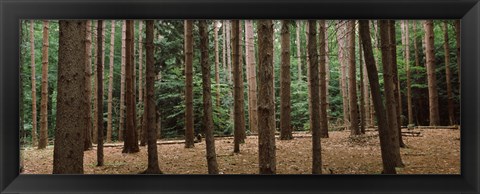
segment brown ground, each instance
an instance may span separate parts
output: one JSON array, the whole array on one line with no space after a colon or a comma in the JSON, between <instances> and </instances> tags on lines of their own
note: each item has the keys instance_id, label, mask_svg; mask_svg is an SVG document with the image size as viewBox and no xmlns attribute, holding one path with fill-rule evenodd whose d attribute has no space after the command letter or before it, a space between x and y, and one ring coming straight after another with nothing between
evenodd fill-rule
<instances>
[{"instance_id":1,"label":"brown ground","mask_svg":"<svg viewBox=\"0 0 480 194\"><path fill-rule=\"evenodd\" d=\"M402 158L406 168L397 168L399 174L460 174L460 130L444 129L414 129L421 132L422 137L403 137L404 141L408 147L401 150ZM329 133L330 138L322 139L322 159L325 173L329 173L330 169L335 174L379 174L382 169L378 136L376 131L367 131L366 135L350 139L348 131L335 131ZM159 150L160 167L165 174L207 174L207 168L205 154L205 141L195 144L195 148L185 149L182 143L164 144L166 141L160 141ZM241 154L233 154L233 140L229 138L216 138L217 158L220 170L224 174L258 174L258 137L249 135L245 144L241 144ZM120 143L119 146L105 148L105 166L96 168L96 153L95 149L85 152L84 161L84 168L85 174L134 174L143 171L147 164L147 155L146 150L143 146L138 154L121 154L122 148ZM311 137L308 133L295 134L296 139L287 141L276 139L277 151L277 174L311 174ZM22 153L25 160L25 168L23 173L32 174L48 174L52 173L53 153L53 147L50 146L43 150L39 150L32 148L26 148Z\"/></svg>"}]
</instances>

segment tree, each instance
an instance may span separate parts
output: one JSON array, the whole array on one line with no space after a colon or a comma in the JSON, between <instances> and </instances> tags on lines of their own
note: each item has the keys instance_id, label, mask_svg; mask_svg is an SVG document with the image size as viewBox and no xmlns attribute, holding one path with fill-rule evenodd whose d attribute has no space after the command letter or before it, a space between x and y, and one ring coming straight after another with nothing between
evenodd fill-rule
<instances>
[{"instance_id":1,"label":"tree","mask_svg":"<svg viewBox=\"0 0 480 194\"><path fill-rule=\"evenodd\" d=\"M395 93L394 92L394 88L396 83L394 80L393 71L392 50L391 52L392 47L390 46L391 42L389 25L390 21L386 20L379 20L380 34L381 54L383 69L384 83L384 87L386 106L387 123L388 129L393 130L393 134L389 135L390 139L389 140L394 143L395 157L396 166L403 166L400 155L399 149L398 124L396 114L397 114ZM378 116L381 112L376 111Z\"/></svg>"},{"instance_id":2,"label":"tree","mask_svg":"<svg viewBox=\"0 0 480 194\"><path fill-rule=\"evenodd\" d=\"M146 20L146 40L145 44L146 50L146 87L147 93L145 101L145 110L147 113L146 131L144 133L148 133L148 166L144 173L147 174L163 174L159 167L158 157L157 150L156 131L155 126L155 117L156 112L155 107L154 82L155 82L154 59L153 31L154 25L154 20Z\"/></svg>"},{"instance_id":3,"label":"tree","mask_svg":"<svg viewBox=\"0 0 480 194\"><path fill-rule=\"evenodd\" d=\"M36 91L36 78L35 71L36 73L35 66L35 55L34 34L34 20L30 20L30 36L31 66L31 78L32 90L31 94L32 100L32 130L31 134L32 138L32 146L36 146L38 142L37 137L37 112Z\"/></svg>"},{"instance_id":4,"label":"tree","mask_svg":"<svg viewBox=\"0 0 480 194\"><path fill-rule=\"evenodd\" d=\"M450 49L449 44L448 29L448 25L447 21L443 21L444 39L444 48L446 77L447 90L448 110L449 125L454 125L455 121L454 114L453 100L452 89L451 79L450 62Z\"/></svg>"},{"instance_id":5,"label":"tree","mask_svg":"<svg viewBox=\"0 0 480 194\"><path fill-rule=\"evenodd\" d=\"M139 67L138 68L139 73L138 82L138 100L141 105L143 102L143 97L144 93L143 90L143 39L143 21L141 20L139 20L138 42L138 63Z\"/></svg>"},{"instance_id":6,"label":"tree","mask_svg":"<svg viewBox=\"0 0 480 194\"><path fill-rule=\"evenodd\" d=\"M360 37L358 43L359 49L359 63L360 83L358 84L359 86L360 99L359 100L360 104L359 109L360 107L360 132L361 134L365 134L366 123L366 117L365 96L366 92L364 92L365 90L366 85L364 81L364 74L365 74L363 70L364 66L362 60L362 51L361 41Z\"/></svg>"},{"instance_id":7,"label":"tree","mask_svg":"<svg viewBox=\"0 0 480 194\"><path fill-rule=\"evenodd\" d=\"M286 20L282 20L281 37L281 68L280 83L281 83L280 94L280 140L286 140L293 139L292 133L291 120L291 97L290 86L291 82L290 73L290 28L289 30L290 21Z\"/></svg>"},{"instance_id":8,"label":"tree","mask_svg":"<svg viewBox=\"0 0 480 194\"><path fill-rule=\"evenodd\" d=\"M455 20L455 25L456 43L456 50L457 66L458 72L459 84L459 88L461 85L461 51L460 53L461 49L460 28L460 20ZM459 96L461 92L461 89L459 89Z\"/></svg>"},{"instance_id":9,"label":"tree","mask_svg":"<svg viewBox=\"0 0 480 194\"><path fill-rule=\"evenodd\" d=\"M257 99L257 88L256 71L255 48L254 41L253 20L245 20L245 43L246 53L245 55L247 72L246 74L247 78L248 92L248 103L249 119L249 123L250 131L254 133L258 132L258 122Z\"/></svg>"},{"instance_id":10,"label":"tree","mask_svg":"<svg viewBox=\"0 0 480 194\"><path fill-rule=\"evenodd\" d=\"M126 21L122 19L122 42L121 49L122 47L121 54L121 87L120 85L121 90L120 95L120 109L119 128L118 137L119 141L123 141L125 120L124 116L125 112L125 63L126 61L125 56L126 52L125 54L126 46L125 48L126 32Z\"/></svg>"},{"instance_id":11,"label":"tree","mask_svg":"<svg viewBox=\"0 0 480 194\"><path fill-rule=\"evenodd\" d=\"M85 47L86 51L85 58L85 78L84 76L85 82L85 103L86 111L84 112L86 121L85 125L84 146L84 151L88 150L92 148L92 144L91 133L92 128L91 107L91 82L92 70L91 57L92 53L91 46L92 41L91 38L91 20L87 20L86 23L86 30Z\"/></svg>"},{"instance_id":12,"label":"tree","mask_svg":"<svg viewBox=\"0 0 480 194\"><path fill-rule=\"evenodd\" d=\"M185 20L184 24L185 26L185 77L186 75L185 82L185 101L186 105L185 116L185 148L190 148L194 147L194 131L193 127L194 122L193 107L193 74L192 69L193 69L192 65L193 61L193 36L192 32L193 28L193 24L191 20Z\"/></svg>"},{"instance_id":13,"label":"tree","mask_svg":"<svg viewBox=\"0 0 480 194\"><path fill-rule=\"evenodd\" d=\"M242 64L241 66L240 59L241 48L240 45L240 29L239 20L233 20L232 23L232 40L231 38L232 44L233 70L234 92L234 153L240 153L240 148L239 144L243 141L244 138L242 133L245 129L244 101L243 82L243 76L241 72Z\"/></svg>"},{"instance_id":14,"label":"tree","mask_svg":"<svg viewBox=\"0 0 480 194\"><path fill-rule=\"evenodd\" d=\"M410 61L410 46L409 25L409 21L405 19L405 60L406 68L407 88L407 103L408 121L408 125L412 125L414 124L413 117L412 103L411 84L411 80Z\"/></svg>"},{"instance_id":15,"label":"tree","mask_svg":"<svg viewBox=\"0 0 480 194\"><path fill-rule=\"evenodd\" d=\"M219 67L219 58L218 39L219 22L214 20L214 36L215 54L215 74L216 90L216 106L220 106L220 84Z\"/></svg>"},{"instance_id":16,"label":"tree","mask_svg":"<svg viewBox=\"0 0 480 194\"><path fill-rule=\"evenodd\" d=\"M345 35L344 24L343 25L341 21L338 21L337 25L338 31L337 31L338 53L338 60L340 64L340 69L341 76L340 83L342 99L344 122L343 120L344 129L346 130L350 129L348 125L350 116L348 110L349 106L347 86L346 79L346 70L345 57L346 59L344 52L345 43L344 39Z\"/></svg>"},{"instance_id":17,"label":"tree","mask_svg":"<svg viewBox=\"0 0 480 194\"><path fill-rule=\"evenodd\" d=\"M115 26L115 20L111 20L111 36L110 43L111 41L110 48L110 56L109 58L110 62L109 71L109 75L108 102L107 100L108 106L108 110L107 129L107 133L106 140L107 142L111 142L112 138L112 110L113 90L113 77L114 71L113 73L114 61L114 54Z\"/></svg>"},{"instance_id":18,"label":"tree","mask_svg":"<svg viewBox=\"0 0 480 194\"><path fill-rule=\"evenodd\" d=\"M103 60L99 58L97 58L97 97L98 101L97 106L98 113L97 118L97 126L98 124L97 133L97 166L103 166L104 163L103 158L104 157L103 150L103 64ZM101 36L97 36L97 50L97 56L100 56L103 52L104 47L103 43L104 39L103 41L104 36L103 35ZM104 30L103 29L104 25L103 24L103 20L98 20L97 34L101 34Z\"/></svg>"},{"instance_id":19,"label":"tree","mask_svg":"<svg viewBox=\"0 0 480 194\"><path fill-rule=\"evenodd\" d=\"M424 24L425 32L426 56L427 63L426 64L427 69L429 102L430 124L430 126L436 126L440 125L439 111L438 100L437 84L435 70L435 64L434 45L433 20L426 20Z\"/></svg>"},{"instance_id":20,"label":"tree","mask_svg":"<svg viewBox=\"0 0 480 194\"><path fill-rule=\"evenodd\" d=\"M259 118L258 127L259 135L258 139L259 143L259 174L276 174L275 143L275 128L274 130L275 122L274 110L273 85L273 24L271 20L259 20L257 24L257 37L259 54L258 52L259 59L258 74L259 87L258 90L259 94L258 99L258 120Z\"/></svg>"},{"instance_id":21,"label":"tree","mask_svg":"<svg viewBox=\"0 0 480 194\"><path fill-rule=\"evenodd\" d=\"M126 94L125 98L126 102L126 125L124 143L124 147L121 153L134 153L139 152L138 141L137 137L135 133L136 129L135 128L135 103L134 80L134 67L134 52L133 54L134 44L133 40L134 38L134 26L132 20L126 20L126 33L125 48L126 46L125 55L126 62L125 64Z\"/></svg>"},{"instance_id":22,"label":"tree","mask_svg":"<svg viewBox=\"0 0 480 194\"><path fill-rule=\"evenodd\" d=\"M55 133L53 169L53 174L83 174L83 149L86 120L85 114L78 114L79 111L85 113L87 108L84 103L85 97L85 63L86 49L85 45L86 31L86 20L59 20L59 32L58 73L57 117L57 121Z\"/></svg>"},{"instance_id":23,"label":"tree","mask_svg":"<svg viewBox=\"0 0 480 194\"><path fill-rule=\"evenodd\" d=\"M208 174L219 174L218 166L216 158L215 146L215 142L213 134L213 127L214 129L213 120L212 101L211 96L211 92L210 69L208 47L209 43L208 34L208 29L207 22L204 20L199 21L200 45L201 57L202 77L203 99L203 125L205 128L204 133L205 131L206 151L207 152L206 156L208 167Z\"/></svg>"},{"instance_id":24,"label":"tree","mask_svg":"<svg viewBox=\"0 0 480 194\"><path fill-rule=\"evenodd\" d=\"M348 31L348 36L349 44L348 42L349 54L349 67L348 71L349 75L349 85L348 83L349 91L349 97L350 123L350 127L351 135L357 135L361 134L361 133L358 127L358 112L357 103L356 80L355 47L355 20L351 20L353 21L348 21L347 27Z\"/></svg>"},{"instance_id":25,"label":"tree","mask_svg":"<svg viewBox=\"0 0 480 194\"><path fill-rule=\"evenodd\" d=\"M301 59L300 40L300 36L301 20L296 20L296 40L297 58L298 78L298 82L300 83L302 79L302 70Z\"/></svg>"},{"instance_id":26,"label":"tree","mask_svg":"<svg viewBox=\"0 0 480 194\"><path fill-rule=\"evenodd\" d=\"M93 97L93 121L92 138L92 142L96 144L97 144L98 134L98 127L97 123L98 113L97 104L98 106L97 91L98 84L97 75L97 68L95 68L97 65L97 58L101 56L97 56L97 52L96 50L98 46L96 45L100 44L97 41L97 31L98 25L96 20L94 20L93 25L93 32L92 43L94 43L93 50L93 67L92 79L94 80Z\"/></svg>"},{"instance_id":27,"label":"tree","mask_svg":"<svg viewBox=\"0 0 480 194\"><path fill-rule=\"evenodd\" d=\"M320 132L319 136L322 138L329 138L328 132L328 128L327 107L327 99L326 70L326 37L325 33L326 31L325 20L319 20L319 56L319 80L320 78L319 86L320 108L319 112L320 116Z\"/></svg>"},{"instance_id":28,"label":"tree","mask_svg":"<svg viewBox=\"0 0 480 194\"><path fill-rule=\"evenodd\" d=\"M227 39L226 35L226 31L227 25L226 27L226 22L224 19L222 22L222 67L224 74L226 71L226 39ZM225 74L222 79L222 80L226 82L227 78L226 79Z\"/></svg>"},{"instance_id":29,"label":"tree","mask_svg":"<svg viewBox=\"0 0 480 194\"><path fill-rule=\"evenodd\" d=\"M49 21L44 19L43 24L43 35L42 58L42 73L41 102L40 121L41 125L39 137L38 149L45 149L48 144L48 111L47 107L48 101L48 61L49 39Z\"/></svg>"},{"instance_id":30,"label":"tree","mask_svg":"<svg viewBox=\"0 0 480 194\"><path fill-rule=\"evenodd\" d=\"M379 79L372 48L369 24L368 20L359 20L359 34L362 41L365 64L367 71L371 90L372 99L378 122L378 127L380 143L382 161L383 165L383 174L396 174L396 161L395 157L396 153L400 151L399 148L397 149L398 144L391 140L396 138L393 137L396 133L393 128L388 127L387 120L380 90Z\"/></svg>"}]
</instances>

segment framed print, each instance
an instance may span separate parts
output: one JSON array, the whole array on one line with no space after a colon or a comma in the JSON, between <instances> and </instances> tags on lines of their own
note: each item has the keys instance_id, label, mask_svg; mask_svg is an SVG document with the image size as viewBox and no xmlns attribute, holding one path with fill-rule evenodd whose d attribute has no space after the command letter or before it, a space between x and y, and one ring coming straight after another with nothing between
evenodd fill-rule
<instances>
[{"instance_id":1,"label":"framed print","mask_svg":"<svg viewBox=\"0 0 480 194\"><path fill-rule=\"evenodd\" d=\"M479 193L478 142L478 83L480 5L477 0L457 1L321 1L262 0L258 1L229 0L169 1L6 1L0 2L1 22L1 49L0 186L2 193L54 192L200 193L215 192L235 193L278 192L313 193L350 193L361 192L384 193Z\"/></svg>"}]
</instances>

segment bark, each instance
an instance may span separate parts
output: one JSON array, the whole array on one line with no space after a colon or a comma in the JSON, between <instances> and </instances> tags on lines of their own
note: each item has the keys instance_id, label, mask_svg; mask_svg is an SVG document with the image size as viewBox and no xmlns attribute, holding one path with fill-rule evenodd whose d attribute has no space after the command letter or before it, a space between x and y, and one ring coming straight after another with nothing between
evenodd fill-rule
<instances>
[{"instance_id":1,"label":"bark","mask_svg":"<svg viewBox=\"0 0 480 194\"><path fill-rule=\"evenodd\" d=\"M215 73L216 91L216 106L219 107L220 107L220 85L219 66L219 58L218 39L218 21L214 21L214 38L215 56Z\"/></svg>"},{"instance_id":2,"label":"bark","mask_svg":"<svg viewBox=\"0 0 480 194\"><path fill-rule=\"evenodd\" d=\"M143 87L143 22L141 19L139 22L138 42L138 57L139 55L138 61L138 65L139 65L138 69L139 73L138 82L138 101L141 105L143 102L143 94L144 96Z\"/></svg>"},{"instance_id":3,"label":"bark","mask_svg":"<svg viewBox=\"0 0 480 194\"><path fill-rule=\"evenodd\" d=\"M86 49L85 45L86 33L86 20L59 20L59 32L58 71L57 118L57 127L55 131L53 174L83 174L83 149L86 121L87 120L84 114L78 114L79 111L85 113L87 108L84 101L86 101L85 84L85 69Z\"/></svg>"},{"instance_id":4,"label":"bark","mask_svg":"<svg viewBox=\"0 0 480 194\"><path fill-rule=\"evenodd\" d=\"M259 138L258 136L259 150L259 174L276 174L275 133L274 99L273 96L273 44L273 24L271 20L259 20L257 24L257 28L259 64L258 76L259 86L258 90L259 94L258 103L258 119L262 122L258 122Z\"/></svg>"},{"instance_id":5,"label":"bark","mask_svg":"<svg viewBox=\"0 0 480 194\"><path fill-rule=\"evenodd\" d=\"M226 20L222 21L222 54L222 63L223 77L222 79L225 83L227 79L225 75L226 73L226 40L227 39L226 34Z\"/></svg>"},{"instance_id":6,"label":"bark","mask_svg":"<svg viewBox=\"0 0 480 194\"><path fill-rule=\"evenodd\" d=\"M242 133L245 129L244 101L243 82L243 76L241 72L242 64L241 66L240 55L241 51L240 42L240 29L239 20L232 20L232 37L231 41L232 41L233 71L234 91L234 153L240 153L240 148L239 144L243 141L244 138Z\"/></svg>"},{"instance_id":7,"label":"bark","mask_svg":"<svg viewBox=\"0 0 480 194\"><path fill-rule=\"evenodd\" d=\"M86 111L84 112L85 120L85 124L84 145L84 149L85 151L90 149L92 148L91 129L92 131L91 98L91 78L92 74L91 69L92 71L91 56L92 53L91 48L91 42L92 44L91 35L91 20L87 20L86 23L86 27L85 48L86 52L85 53L85 71L84 69L85 75L84 79L85 81L85 105Z\"/></svg>"},{"instance_id":8,"label":"bark","mask_svg":"<svg viewBox=\"0 0 480 194\"><path fill-rule=\"evenodd\" d=\"M227 76L228 84L230 85L232 82L232 68L231 55L232 57L231 48L231 21L227 20L226 23L226 38L227 62Z\"/></svg>"},{"instance_id":9,"label":"bark","mask_svg":"<svg viewBox=\"0 0 480 194\"><path fill-rule=\"evenodd\" d=\"M113 77L114 71L113 73L114 61L114 52L115 26L115 20L111 20L111 34L110 43L111 41L110 48L110 55L109 59L110 64L109 69L109 79L108 98L108 102L107 100L108 106L107 131L106 142L111 142L112 140L112 110L113 90Z\"/></svg>"},{"instance_id":10,"label":"bark","mask_svg":"<svg viewBox=\"0 0 480 194\"><path fill-rule=\"evenodd\" d=\"M426 20L424 24L425 32L426 57L427 62L426 64L427 68L428 84L429 104L430 126L435 126L440 125L439 113L438 98L437 84L435 70L436 69L435 64L434 45L433 20Z\"/></svg>"},{"instance_id":11,"label":"bark","mask_svg":"<svg viewBox=\"0 0 480 194\"><path fill-rule=\"evenodd\" d=\"M31 86L32 92L31 90L32 104L32 130L31 134L32 138L32 146L36 146L38 142L37 137L37 111L36 90L36 84L35 55L34 34L34 20L30 20L30 37L31 65Z\"/></svg>"},{"instance_id":12,"label":"bark","mask_svg":"<svg viewBox=\"0 0 480 194\"><path fill-rule=\"evenodd\" d=\"M99 99L97 106L98 113L97 118L97 126L98 124L97 133L97 166L102 166L104 165L103 142L103 60L99 58L97 58L97 91L97 99ZM103 41L104 36L103 35L101 36L97 36L97 42L102 44L97 44L97 56L100 56L103 52L104 48ZM98 23L97 34L101 34L104 30L103 29L103 20L98 20Z\"/></svg>"},{"instance_id":13,"label":"bark","mask_svg":"<svg viewBox=\"0 0 480 194\"><path fill-rule=\"evenodd\" d=\"M372 47L368 20L359 20L359 32L362 42L366 68L370 85L372 98L378 122L379 130L379 134L381 153L382 160L383 166L383 174L396 174L395 166L396 166L395 152L399 152L399 148L395 148L399 144L395 144L393 140L396 133L395 131L388 127L386 114L385 111L380 90L378 74L377 69L375 64L375 60Z\"/></svg>"},{"instance_id":14,"label":"bark","mask_svg":"<svg viewBox=\"0 0 480 194\"><path fill-rule=\"evenodd\" d=\"M125 43L126 35L125 37L126 29L126 21L122 19L122 44L121 49L122 47L121 54L121 72L120 101L120 114L119 125L118 140L123 142L124 137L125 117L125 61L126 63L125 56L125 49L126 51Z\"/></svg>"},{"instance_id":15,"label":"bark","mask_svg":"<svg viewBox=\"0 0 480 194\"><path fill-rule=\"evenodd\" d=\"M346 79L346 70L345 57L346 59L344 52L345 47L344 43L345 31L342 23L339 21L337 24L337 28L340 30L337 32L338 54L338 62L339 60L341 71L340 69L341 76L340 83L342 99L343 111L344 122L343 122L345 131L349 129L349 117L350 119L349 110L349 106L348 95Z\"/></svg>"},{"instance_id":16,"label":"bark","mask_svg":"<svg viewBox=\"0 0 480 194\"><path fill-rule=\"evenodd\" d=\"M349 83L348 85L349 89L349 97L350 123L350 127L351 135L357 135L361 134L361 133L358 127L358 110L357 105L356 79L355 48L355 21L348 21L347 27L348 31L348 37L349 41L348 45L349 53L349 65L348 63Z\"/></svg>"},{"instance_id":17,"label":"bark","mask_svg":"<svg viewBox=\"0 0 480 194\"><path fill-rule=\"evenodd\" d=\"M202 76L203 100L203 115L203 124L205 127L206 154L206 156L208 167L208 174L219 174L218 166L216 158L215 146L215 142L213 134L214 125L213 124L213 116L212 105L211 92L210 69L208 47L209 43L208 36L208 29L207 22L204 20L199 21L200 45L201 56Z\"/></svg>"},{"instance_id":18,"label":"bark","mask_svg":"<svg viewBox=\"0 0 480 194\"><path fill-rule=\"evenodd\" d=\"M320 137L323 138L328 138L328 128L327 105L327 96L326 73L326 66L325 68L326 60L326 47L325 30L326 32L325 25L325 20L320 20L319 23L319 55L320 53L319 60L319 81L320 79L319 85L320 89L319 93L320 99L320 111L320 118L319 116L320 122Z\"/></svg>"},{"instance_id":19,"label":"bark","mask_svg":"<svg viewBox=\"0 0 480 194\"><path fill-rule=\"evenodd\" d=\"M97 56L97 44L98 46L97 37L97 29L98 27L97 20L94 20L93 27L93 32L92 43L94 43L93 50L93 69L92 78L94 83L93 92L93 121L92 138L92 142L97 145L98 127L97 122L98 115L98 111L97 106L98 102L97 97L97 89L98 85L97 76L97 68L95 68L97 65L97 58L101 56Z\"/></svg>"},{"instance_id":20,"label":"bark","mask_svg":"<svg viewBox=\"0 0 480 194\"><path fill-rule=\"evenodd\" d=\"M133 20L127 20L126 23L125 58L125 76L126 86L125 84L126 94L125 98L126 102L126 127L124 137L124 147L121 153L134 153L139 152L138 141L137 137L135 133L136 129L135 128L135 101L134 78L134 55L133 51L134 47L134 25Z\"/></svg>"},{"instance_id":21,"label":"bark","mask_svg":"<svg viewBox=\"0 0 480 194\"><path fill-rule=\"evenodd\" d=\"M293 139L292 133L291 120L291 89L290 83L291 85L290 66L290 31L289 26L290 24L288 20L282 20L281 37L281 58L280 81L281 85L280 92L280 140L286 140Z\"/></svg>"},{"instance_id":22,"label":"bark","mask_svg":"<svg viewBox=\"0 0 480 194\"><path fill-rule=\"evenodd\" d=\"M460 20L455 20L455 25L456 43L456 50L457 66L459 85L459 96L461 92L461 51L461 42L460 35L461 31L460 28L461 28L460 24Z\"/></svg>"},{"instance_id":23,"label":"bark","mask_svg":"<svg viewBox=\"0 0 480 194\"><path fill-rule=\"evenodd\" d=\"M302 77L302 70L301 55L300 44L301 46L300 40L300 36L301 20L296 20L296 44L297 58L298 78L298 82L301 83Z\"/></svg>"},{"instance_id":24,"label":"bark","mask_svg":"<svg viewBox=\"0 0 480 194\"><path fill-rule=\"evenodd\" d=\"M410 60L410 45L409 26L409 22L407 19L405 22L405 62L406 66L407 86L407 103L408 121L408 125L413 125L414 123L413 118L412 101L411 82Z\"/></svg>"},{"instance_id":25,"label":"bark","mask_svg":"<svg viewBox=\"0 0 480 194\"><path fill-rule=\"evenodd\" d=\"M328 127L329 119L328 110L330 109L329 102L329 91L330 73L330 69L329 60L330 56L329 55L328 30L328 25L327 21L326 21L324 33L325 33L325 53L326 51L325 58L325 64L326 74L325 78L326 92L326 101L327 119L327 125Z\"/></svg>"},{"instance_id":26,"label":"bark","mask_svg":"<svg viewBox=\"0 0 480 194\"><path fill-rule=\"evenodd\" d=\"M185 118L185 148L190 148L194 147L194 125L193 104L193 74L192 69L193 69L192 65L193 61L193 36L192 32L193 28L193 21L189 20L185 20L185 77L186 75L185 84L185 101L186 105Z\"/></svg>"},{"instance_id":27,"label":"bark","mask_svg":"<svg viewBox=\"0 0 480 194\"><path fill-rule=\"evenodd\" d=\"M365 87L364 82L364 76L363 67L364 67L362 59L362 49L361 40L360 37L358 42L359 44L359 68L360 78L359 89L360 97L359 102L360 100L360 107L359 105L360 111L360 130L361 134L365 134L366 122L365 99L364 101L365 97L364 88Z\"/></svg>"},{"instance_id":28,"label":"bark","mask_svg":"<svg viewBox=\"0 0 480 194\"><path fill-rule=\"evenodd\" d=\"M452 88L451 80L450 61L450 49L449 44L448 29L448 25L447 21L443 21L444 39L444 45L445 61L446 77L447 91L448 107L448 111L449 125L453 125L455 124L454 111L453 101Z\"/></svg>"},{"instance_id":29,"label":"bark","mask_svg":"<svg viewBox=\"0 0 480 194\"><path fill-rule=\"evenodd\" d=\"M257 90L256 71L255 48L254 41L253 20L245 20L245 32L246 54L247 77L248 91L248 99L249 117L249 121L250 131L254 133L258 132L258 122L257 99Z\"/></svg>"},{"instance_id":30,"label":"bark","mask_svg":"<svg viewBox=\"0 0 480 194\"><path fill-rule=\"evenodd\" d=\"M41 125L39 137L38 149L45 149L48 144L48 111L47 107L48 101L48 60L49 38L49 21L45 20L43 23L43 35L42 58L42 77L41 98L41 102L40 121Z\"/></svg>"}]
</instances>

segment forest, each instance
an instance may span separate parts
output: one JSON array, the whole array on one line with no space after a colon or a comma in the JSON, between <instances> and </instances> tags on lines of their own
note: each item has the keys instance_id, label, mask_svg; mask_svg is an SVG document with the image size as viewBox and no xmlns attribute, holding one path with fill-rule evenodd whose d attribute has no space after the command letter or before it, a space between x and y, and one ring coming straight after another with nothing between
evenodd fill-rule
<instances>
[{"instance_id":1,"label":"forest","mask_svg":"<svg viewBox=\"0 0 480 194\"><path fill-rule=\"evenodd\" d=\"M20 139L21 145L20 172L28 174L307 174L460 174L460 20L22 20L20 30Z\"/></svg>"}]
</instances>

